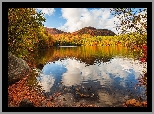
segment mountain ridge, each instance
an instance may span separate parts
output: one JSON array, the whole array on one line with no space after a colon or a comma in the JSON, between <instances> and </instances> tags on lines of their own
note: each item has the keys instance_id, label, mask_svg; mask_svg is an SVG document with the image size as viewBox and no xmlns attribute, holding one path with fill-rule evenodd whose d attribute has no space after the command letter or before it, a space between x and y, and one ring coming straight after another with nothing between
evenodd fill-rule
<instances>
[{"instance_id":1,"label":"mountain ridge","mask_svg":"<svg viewBox=\"0 0 154 114\"><path fill-rule=\"evenodd\" d=\"M79 34L83 35L81 34L89 34L93 36L113 36L116 34L112 31L107 29L97 29L93 27L89 26L90 27L85 27L71 33L69 32L65 32L61 30L54 28L49 28L45 27L46 32L52 35L60 34L64 34L62 33L67 34L71 34L75 35Z\"/></svg>"}]
</instances>

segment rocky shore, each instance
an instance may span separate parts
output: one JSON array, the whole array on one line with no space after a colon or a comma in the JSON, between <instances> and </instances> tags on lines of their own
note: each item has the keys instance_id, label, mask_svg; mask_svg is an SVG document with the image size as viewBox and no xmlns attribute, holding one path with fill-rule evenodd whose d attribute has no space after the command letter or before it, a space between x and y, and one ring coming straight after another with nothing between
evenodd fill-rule
<instances>
[{"instance_id":1,"label":"rocky shore","mask_svg":"<svg viewBox=\"0 0 154 114\"><path fill-rule=\"evenodd\" d=\"M8 86L13 84L19 81L25 77L30 73L30 69L26 62L22 59L20 58L18 58L15 56L10 52L8 52Z\"/></svg>"},{"instance_id":2,"label":"rocky shore","mask_svg":"<svg viewBox=\"0 0 154 114\"><path fill-rule=\"evenodd\" d=\"M29 75L30 71L30 68L26 62L22 59L17 57L10 52L8 52L8 87L12 85L13 84L17 83L18 82ZM34 107L33 103L31 102L27 99L23 99L20 104L20 107ZM10 96L8 96L8 99L10 99Z\"/></svg>"}]
</instances>

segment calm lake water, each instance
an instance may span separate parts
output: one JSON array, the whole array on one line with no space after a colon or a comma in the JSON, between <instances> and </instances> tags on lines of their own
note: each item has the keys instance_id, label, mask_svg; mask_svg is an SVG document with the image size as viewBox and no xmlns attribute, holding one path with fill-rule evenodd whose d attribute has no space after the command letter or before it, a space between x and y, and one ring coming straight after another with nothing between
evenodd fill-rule
<instances>
[{"instance_id":1,"label":"calm lake water","mask_svg":"<svg viewBox=\"0 0 154 114\"><path fill-rule=\"evenodd\" d=\"M50 49L40 50L38 57L36 60L39 63L37 64L44 63L46 64L40 69L40 74L36 77L37 82L45 92L47 97L48 96L52 95L56 92L60 92L63 94L58 97L57 104L60 100L65 106L72 106L78 103L83 102L95 104L101 107L107 107L111 106L120 107L126 100L131 99L135 99L146 100L145 92L145 88L141 86L136 86L138 83L138 79L143 72L147 70L147 63L140 63L138 59L139 59L139 52L135 52L125 47L112 47L106 46L104 47L57 47Z\"/></svg>"}]
</instances>

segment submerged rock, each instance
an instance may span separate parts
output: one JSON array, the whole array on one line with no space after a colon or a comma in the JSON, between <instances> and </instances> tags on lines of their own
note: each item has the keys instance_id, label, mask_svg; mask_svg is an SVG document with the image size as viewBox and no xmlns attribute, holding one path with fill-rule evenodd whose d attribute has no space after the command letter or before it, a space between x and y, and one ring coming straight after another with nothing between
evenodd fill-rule
<instances>
[{"instance_id":1,"label":"submerged rock","mask_svg":"<svg viewBox=\"0 0 154 114\"><path fill-rule=\"evenodd\" d=\"M23 59L19 58L18 58L15 56L10 52L8 52L8 86L13 84L19 81L23 78L27 76L29 74L30 70L30 69L28 65Z\"/></svg>"},{"instance_id":2,"label":"submerged rock","mask_svg":"<svg viewBox=\"0 0 154 114\"><path fill-rule=\"evenodd\" d=\"M43 69L44 65L43 64L40 64L36 65L36 69L37 68L41 70Z\"/></svg>"},{"instance_id":3,"label":"submerged rock","mask_svg":"<svg viewBox=\"0 0 154 114\"><path fill-rule=\"evenodd\" d=\"M19 107L34 107L34 104L30 101L28 99L24 99L20 102Z\"/></svg>"},{"instance_id":4,"label":"submerged rock","mask_svg":"<svg viewBox=\"0 0 154 114\"><path fill-rule=\"evenodd\" d=\"M129 107L146 107L147 103L145 102L141 102L137 100L133 99L129 99L131 100L127 100L124 104L124 106Z\"/></svg>"}]
</instances>

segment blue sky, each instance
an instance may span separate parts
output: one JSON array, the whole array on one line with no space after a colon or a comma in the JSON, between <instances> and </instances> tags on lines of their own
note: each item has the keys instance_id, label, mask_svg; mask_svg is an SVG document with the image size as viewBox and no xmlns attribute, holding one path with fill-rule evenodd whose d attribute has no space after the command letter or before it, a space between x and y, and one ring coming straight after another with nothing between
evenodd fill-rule
<instances>
[{"instance_id":1,"label":"blue sky","mask_svg":"<svg viewBox=\"0 0 154 114\"><path fill-rule=\"evenodd\" d=\"M45 15L46 20L47 21L43 24L48 27L52 27L56 28L64 24L66 21L67 20L63 19L61 15L62 15L61 10L61 8L54 8L54 10L55 10L51 16L49 15Z\"/></svg>"},{"instance_id":2,"label":"blue sky","mask_svg":"<svg viewBox=\"0 0 154 114\"><path fill-rule=\"evenodd\" d=\"M117 23L119 22L118 18L111 15L110 10L109 8L37 8L37 11L41 11L44 13L45 13L46 22L44 24L45 27L51 28L55 28L68 32L73 32L78 30L84 27L90 26L94 27L98 29L107 29L111 30L116 33L118 32L116 31L114 21Z\"/></svg>"}]
</instances>

